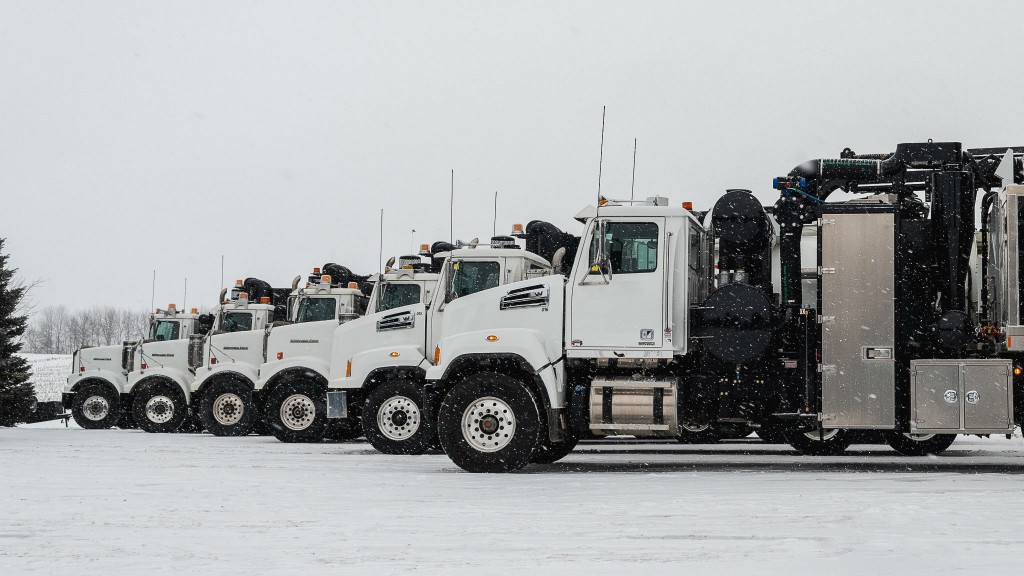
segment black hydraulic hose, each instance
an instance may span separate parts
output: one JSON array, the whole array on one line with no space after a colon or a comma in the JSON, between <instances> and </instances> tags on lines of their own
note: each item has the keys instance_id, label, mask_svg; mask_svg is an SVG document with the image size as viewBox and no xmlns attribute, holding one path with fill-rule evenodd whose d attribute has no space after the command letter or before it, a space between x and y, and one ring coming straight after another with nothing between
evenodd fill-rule
<instances>
[{"instance_id":1,"label":"black hydraulic hose","mask_svg":"<svg viewBox=\"0 0 1024 576\"><path fill-rule=\"evenodd\" d=\"M998 196L998 193L990 190L983 196L981 204L981 224L980 229L981 237L980 241L981 247L981 269L980 308L980 316L982 324L990 324L989 314L988 293L989 289L988 282L989 250L989 211L992 204Z\"/></svg>"}]
</instances>

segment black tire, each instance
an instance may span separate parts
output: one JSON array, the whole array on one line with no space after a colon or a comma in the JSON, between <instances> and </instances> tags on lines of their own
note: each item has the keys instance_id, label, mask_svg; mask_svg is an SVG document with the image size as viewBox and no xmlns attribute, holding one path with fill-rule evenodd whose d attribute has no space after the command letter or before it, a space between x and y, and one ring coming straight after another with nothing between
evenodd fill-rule
<instances>
[{"instance_id":1,"label":"black tire","mask_svg":"<svg viewBox=\"0 0 1024 576\"><path fill-rule=\"evenodd\" d=\"M189 406L188 413L185 419L181 425L176 431L178 433L200 433L205 429L198 415L195 411L194 407Z\"/></svg>"},{"instance_id":2,"label":"black tire","mask_svg":"<svg viewBox=\"0 0 1024 576\"><path fill-rule=\"evenodd\" d=\"M572 452L579 440L578 436L571 434L567 430L561 442L552 442L549 438L548 434L542 432L542 439L531 458L531 463L544 464L549 464L557 462Z\"/></svg>"},{"instance_id":3,"label":"black tire","mask_svg":"<svg viewBox=\"0 0 1024 576\"><path fill-rule=\"evenodd\" d=\"M926 435L918 438L899 432L892 431L885 434L885 442L897 452L905 456L914 456L937 455L946 450L956 439L956 434L944 434Z\"/></svg>"},{"instance_id":4,"label":"black tire","mask_svg":"<svg viewBox=\"0 0 1024 576\"><path fill-rule=\"evenodd\" d=\"M511 472L525 467L540 444L542 425L537 403L529 389L521 381L506 375L488 372L472 375L457 384L446 396L439 411L438 426L439 438L446 453L453 462L466 471L478 473ZM468 419L468 425L464 427L463 421ZM494 451L486 451L479 447L485 447ZM512 431L503 432L508 426Z\"/></svg>"},{"instance_id":5,"label":"black tire","mask_svg":"<svg viewBox=\"0 0 1024 576\"><path fill-rule=\"evenodd\" d=\"M71 410L75 422L83 429L106 429L114 426L120 420L120 395L110 386L97 382L89 382L81 385L74 395Z\"/></svg>"},{"instance_id":6,"label":"black tire","mask_svg":"<svg viewBox=\"0 0 1024 576\"><path fill-rule=\"evenodd\" d=\"M339 419L329 419L325 435L325 439L335 441L351 441L363 436L363 430L361 420L357 417Z\"/></svg>"},{"instance_id":7,"label":"black tire","mask_svg":"<svg viewBox=\"0 0 1024 576\"><path fill-rule=\"evenodd\" d=\"M714 424L709 424L703 428L687 428L681 425L677 439L680 443L689 444L713 444L718 443L721 439L721 434Z\"/></svg>"},{"instance_id":8,"label":"black tire","mask_svg":"<svg viewBox=\"0 0 1024 576\"><path fill-rule=\"evenodd\" d=\"M256 410L251 387L237 380L229 379L214 382L204 390L196 408L203 427L215 436L243 436L249 434L257 420Z\"/></svg>"},{"instance_id":9,"label":"black tire","mask_svg":"<svg viewBox=\"0 0 1024 576\"><path fill-rule=\"evenodd\" d=\"M133 395L132 410L133 417L143 431L154 433L168 433L177 431L182 425L188 416L188 408L184 393L177 384L167 379L158 377L144 380L136 385Z\"/></svg>"},{"instance_id":10,"label":"black tire","mask_svg":"<svg viewBox=\"0 0 1024 576\"><path fill-rule=\"evenodd\" d=\"M422 387L413 382L398 380L389 380L372 390L365 400L362 412L365 419L363 425L365 435L370 444L381 453L395 455L417 455L425 453L431 446L437 435L436 421L424 417L423 398Z\"/></svg>"},{"instance_id":11,"label":"black tire","mask_svg":"<svg viewBox=\"0 0 1024 576\"><path fill-rule=\"evenodd\" d=\"M822 435L817 431L806 432L799 430L786 430L785 436L788 443L801 454L812 456L833 456L842 454L851 444L851 439L847 430L823 430L824 441L821 439Z\"/></svg>"},{"instance_id":12,"label":"black tire","mask_svg":"<svg viewBox=\"0 0 1024 576\"><path fill-rule=\"evenodd\" d=\"M303 380L293 380L283 383L272 391L267 400L264 417L273 434L278 440L288 443L302 443L319 442L323 440L327 431L326 404L326 392L314 382Z\"/></svg>"}]
</instances>

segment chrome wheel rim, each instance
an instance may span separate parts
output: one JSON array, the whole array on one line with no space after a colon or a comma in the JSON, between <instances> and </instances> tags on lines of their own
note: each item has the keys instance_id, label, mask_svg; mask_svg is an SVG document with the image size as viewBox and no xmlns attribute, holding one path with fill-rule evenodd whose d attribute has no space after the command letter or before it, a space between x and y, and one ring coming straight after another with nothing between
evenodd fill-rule
<instances>
[{"instance_id":1,"label":"chrome wheel rim","mask_svg":"<svg viewBox=\"0 0 1024 576\"><path fill-rule=\"evenodd\" d=\"M903 433L904 437L912 441L917 442L922 442L927 441L935 437L935 434L923 434Z\"/></svg>"},{"instance_id":2,"label":"chrome wheel rim","mask_svg":"<svg viewBox=\"0 0 1024 576\"><path fill-rule=\"evenodd\" d=\"M172 420L175 412L174 402L169 397L162 395L157 395L148 400L145 407L145 411L147 419L154 423L163 424Z\"/></svg>"},{"instance_id":3,"label":"chrome wheel rim","mask_svg":"<svg viewBox=\"0 0 1024 576\"><path fill-rule=\"evenodd\" d=\"M241 420L245 411L245 405L243 400L238 394L228 392L220 395L214 400L212 409L214 420L219 424L223 426L230 426L238 424Z\"/></svg>"},{"instance_id":4,"label":"chrome wheel rim","mask_svg":"<svg viewBox=\"0 0 1024 576\"><path fill-rule=\"evenodd\" d=\"M82 408L83 415L90 421L101 421L109 415L110 411L110 405L106 398L96 395L88 397L83 403Z\"/></svg>"},{"instance_id":5,"label":"chrome wheel rim","mask_svg":"<svg viewBox=\"0 0 1024 576\"><path fill-rule=\"evenodd\" d=\"M823 434L819 434L819 431L804 432L806 437L812 440L826 442L834 438L839 434L840 430L838 429L828 429L830 430L825 430Z\"/></svg>"},{"instance_id":6,"label":"chrome wheel rim","mask_svg":"<svg viewBox=\"0 0 1024 576\"><path fill-rule=\"evenodd\" d=\"M512 408L503 400L493 397L484 397L476 400L468 406L463 415L462 422L462 430L464 438L471 447L481 452L496 452L506 447L511 441L514 436L516 428L516 420Z\"/></svg>"},{"instance_id":7,"label":"chrome wheel rim","mask_svg":"<svg viewBox=\"0 0 1024 576\"><path fill-rule=\"evenodd\" d=\"M294 394L287 397L281 405L280 411L280 418L285 427L294 431L301 431L307 429L314 421L316 414L316 408L314 402L307 396L303 394Z\"/></svg>"},{"instance_id":8,"label":"chrome wheel rim","mask_svg":"<svg viewBox=\"0 0 1024 576\"><path fill-rule=\"evenodd\" d=\"M378 430L388 439L398 441L407 440L417 432L421 423L421 415L418 405L412 399L399 395L390 398L381 405L377 415Z\"/></svg>"}]
</instances>

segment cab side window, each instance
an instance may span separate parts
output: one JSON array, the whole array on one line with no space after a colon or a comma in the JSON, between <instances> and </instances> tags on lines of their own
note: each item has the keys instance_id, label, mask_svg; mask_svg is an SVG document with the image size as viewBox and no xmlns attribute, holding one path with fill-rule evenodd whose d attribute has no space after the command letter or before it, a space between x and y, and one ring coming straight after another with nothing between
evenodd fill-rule
<instances>
[{"instance_id":1,"label":"cab side window","mask_svg":"<svg viewBox=\"0 0 1024 576\"><path fill-rule=\"evenodd\" d=\"M646 273L656 271L658 262L659 237L657 224L653 222L608 222L605 229L605 246L606 254L614 274ZM598 243L595 239L590 248L590 262L596 261Z\"/></svg>"},{"instance_id":2,"label":"cab side window","mask_svg":"<svg viewBox=\"0 0 1024 576\"><path fill-rule=\"evenodd\" d=\"M465 296L498 286L500 281L501 267L498 262L467 262L456 262L452 264L452 279L450 292L456 298Z\"/></svg>"}]
</instances>

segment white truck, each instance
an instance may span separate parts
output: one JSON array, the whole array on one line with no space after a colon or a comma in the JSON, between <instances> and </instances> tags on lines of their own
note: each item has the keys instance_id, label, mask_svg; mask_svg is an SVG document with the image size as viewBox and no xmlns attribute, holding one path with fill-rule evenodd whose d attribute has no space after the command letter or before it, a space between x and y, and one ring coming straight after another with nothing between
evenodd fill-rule
<instances>
[{"instance_id":1,"label":"white truck","mask_svg":"<svg viewBox=\"0 0 1024 576\"><path fill-rule=\"evenodd\" d=\"M294 309L294 324L275 327L267 333L265 348L266 355L253 382L251 405L245 405L244 409L258 410L264 423L279 440L287 442L321 441L324 437L346 439L358 437L362 433L358 422L350 419L340 420L328 431L325 412L325 394L333 334L338 325L362 316L367 310L371 289L368 276L358 276L342 266L324 265L322 274L311 276L307 286L296 291Z\"/></svg>"},{"instance_id":2,"label":"white truck","mask_svg":"<svg viewBox=\"0 0 1024 576\"><path fill-rule=\"evenodd\" d=\"M368 441L378 450L387 454L421 454L437 441L432 407L424 406L422 391L424 375L433 360L434 345L440 337L444 318L456 301L469 300L479 292L552 273L551 263L538 255L518 248L513 237L494 237L489 247L456 248L449 244L435 243L432 254L438 275L399 270L384 276L378 286L378 292L389 305L379 306L364 317L338 327L334 334L328 389L328 419L361 415L363 431ZM444 288L417 294L410 293L400 298L402 305L388 299L388 295L408 289L399 284L406 279L421 278Z\"/></svg>"},{"instance_id":3,"label":"white truck","mask_svg":"<svg viewBox=\"0 0 1024 576\"><path fill-rule=\"evenodd\" d=\"M569 274L524 279L449 302L442 331L434 352L433 365L426 369L427 404L440 399L437 434L446 454L461 468L475 472L513 471L535 461L552 462L569 453L582 433L677 437L682 419L678 409L679 373L685 371L691 343L687 329L692 307L702 302L710 292L711 237L689 209L667 206L667 198L655 197L640 205L608 205L583 210L576 218L586 227Z\"/></svg>"},{"instance_id":4,"label":"white truck","mask_svg":"<svg viewBox=\"0 0 1024 576\"><path fill-rule=\"evenodd\" d=\"M275 323L288 320L290 307L296 302L291 294L297 294L300 277L295 277L291 290L273 288L267 283L254 278L238 280L229 301L222 300L217 324L208 337L193 341L189 353L189 361L194 377L189 386L191 409L206 430L217 436L232 436L248 434L257 420L257 410L253 409L252 392L260 364L264 361L267 333Z\"/></svg>"},{"instance_id":5,"label":"white truck","mask_svg":"<svg viewBox=\"0 0 1024 576\"><path fill-rule=\"evenodd\" d=\"M138 382L129 378L133 360L133 353L139 343L127 342L120 346L85 347L78 350L73 356L72 373L68 378L62 397L63 406L70 409L77 424L83 428L96 429L108 428L116 425L129 426L131 421L133 385ZM187 347L189 338L195 334L202 334L209 327L200 321L201 317L195 308L189 313L179 313L174 304L170 304L166 310L158 310L150 316L149 331L144 340L155 345L174 345Z\"/></svg>"}]
</instances>

